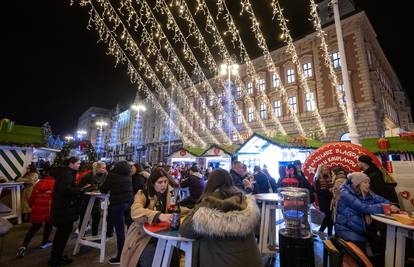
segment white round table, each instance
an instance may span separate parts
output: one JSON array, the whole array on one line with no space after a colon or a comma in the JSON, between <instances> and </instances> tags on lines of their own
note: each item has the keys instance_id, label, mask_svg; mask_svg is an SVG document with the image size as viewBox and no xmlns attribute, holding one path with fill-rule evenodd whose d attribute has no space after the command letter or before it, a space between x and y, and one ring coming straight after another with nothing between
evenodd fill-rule
<instances>
[{"instance_id":1,"label":"white round table","mask_svg":"<svg viewBox=\"0 0 414 267\"><path fill-rule=\"evenodd\" d=\"M390 216L387 216L380 214L376 215L370 215L375 220L387 224L387 230L385 258L385 267L403 267L405 258L405 238L413 238L414 234L414 226L403 224L394 219Z\"/></svg>"},{"instance_id":2,"label":"white round table","mask_svg":"<svg viewBox=\"0 0 414 267\"><path fill-rule=\"evenodd\" d=\"M11 199L12 203L11 212L4 216L3 217L3 218L8 219L13 218L17 218L18 225L22 223L21 210L21 190L24 184L23 182L7 182L3 183L0 183L0 197L2 192L5 189L10 189L11 191Z\"/></svg>"},{"instance_id":3,"label":"white round table","mask_svg":"<svg viewBox=\"0 0 414 267\"><path fill-rule=\"evenodd\" d=\"M170 265L173 249L172 251L172 247L176 247L185 252L185 267L191 267L192 259L192 244L194 240L186 238L181 236L178 231L170 231L168 230L156 232L150 231L144 224L143 230L149 235L153 237L158 239L158 240L154 257L152 264L152 267L166 267Z\"/></svg>"},{"instance_id":4,"label":"white round table","mask_svg":"<svg viewBox=\"0 0 414 267\"><path fill-rule=\"evenodd\" d=\"M281 208L280 204L282 199L277 193L273 193L254 194L255 200L262 203L261 212L260 232L259 241L259 250L261 254L274 254L278 246L278 239L277 241L278 232L275 226L280 224L279 221L283 219L280 211L277 210ZM275 219L278 218L278 220Z\"/></svg>"}]
</instances>

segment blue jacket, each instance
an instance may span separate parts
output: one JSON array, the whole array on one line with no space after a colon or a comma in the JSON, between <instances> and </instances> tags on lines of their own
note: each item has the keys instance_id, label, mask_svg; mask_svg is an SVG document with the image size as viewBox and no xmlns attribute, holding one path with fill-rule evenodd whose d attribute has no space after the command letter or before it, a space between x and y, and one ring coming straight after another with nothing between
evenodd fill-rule
<instances>
[{"instance_id":1,"label":"blue jacket","mask_svg":"<svg viewBox=\"0 0 414 267\"><path fill-rule=\"evenodd\" d=\"M348 241L366 241L365 235L366 229L364 215L383 213L382 203L390 203L388 200L371 192L364 198L356 192L349 180L347 183L340 187L340 197L338 203L335 226L335 233L341 238Z\"/></svg>"}]
</instances>

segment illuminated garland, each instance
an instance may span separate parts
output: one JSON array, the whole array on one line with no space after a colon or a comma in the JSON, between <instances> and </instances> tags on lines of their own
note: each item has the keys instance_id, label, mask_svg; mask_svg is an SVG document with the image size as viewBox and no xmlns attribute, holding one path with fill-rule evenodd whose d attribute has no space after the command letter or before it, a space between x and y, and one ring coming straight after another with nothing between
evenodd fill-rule
<instances>
[{"instance_id":1,"label":"illuminated garland","mask_svg":"<svg viewBox=\"0 0 414 267\"><path fill-rule=\"evenodd\" d=\"M310 90L305 78L299 58L295 47L293 43L293 40L290 34L290 31L287 26L287 21L283 14L283 10L280 6L278 0L272 0L273 14L273 20L276 15L279 22L279 26L281 27L285 42L287 45L287 52L291 55L293 63L297 65L298 75L301 87L305 90L306 94L312 93ZM314 109L313 113L317 120L320 128L324 136L326 136L326 128L324 123L319 113L318 108L315 102L316 95L311 100ZM244 2L248 2L250 0L243 0ZM251 5L247 5L250 7L251 9Z\"/></svg>"},{"instance_id":2,"label":"illuminated garland","mask_svg":"<svg viewBox=\"0 0 414 267\"><path fill-rule=\"evenodd\" d=\"M155 54L160 55L159 51L163 48L167 51L168 55L166 60L163 60L162 66L166 66L165 62L169 65L171 69L175 69L180 80L184 80L184 84L190 86L190 92L194 94L198 98L202 98L191 79L187 73L179 58L172 47L171 43L170 43L162 30L157 27L155 29L151 28L151 33L148 32L145 27L147 24L154 25L154 20L158 24L151 10L145 1L140 5L140 9L136 12L131 3L131 0L121 1L123 7L125 7L128 12L128 23L135 17L135 25L142 25L142 30L141 37L142 43L148 44L151 54ZM178 82L175 77L170 78L175 81L179 90L179 95L185 102L188 109L193 114L192 105L188 105L188 98L183 89L182 86L178 86ZM231 143L231 141L220 127L218 128L226 143ZM205 120L200 117L198 112L194 112L198 121L202 123L202 127L207 128L204 122ZM208 134L215 144L221 143L213 136L208 129ZM208 117L213 116L209 108L205 107ZM142 14L146 14L146 20L145 22ZM147 20L153 20L153 23L149 24ZM159 39L156 44L154 40ZM151 12L151 16L147 15ZM173 76L172 71L170 76ZM216 125L217 121L215 121Z\"/></svg>"},{"instance_id":3,"label":"illuminated garland","mask_svg":"<svg viewBox=\"0 0 414 267\"><path fill-rule=\"evenodd\" d=\"M344 118L350 128L350 123L348 118L348 114L346 108L346 106L343 100L343 93L339 90L339 86L337 78L336 73L333 67L333 63L329 52L325 37L326 34L322 28L320 18L318 14L317 8L318 8L314 0L310 0L310 12L312 19L313 25L319 38L321 43L320 46L322 50L322 55L325 66L328 68L332 87L335 89L337 102L345 116Z\"/></svg>"},{"instance_id":4,"label":"illuminated garland","mask_svg":"<svg viewBox=\"0 0 414 267\"><path fill-rule=\"evenodd\" d=\"M88 4L92 7L89 13L90 16L87 28L90 29L93 23L98 33L99 37L98 42L103 42L108 44L108 50L107 54L114 56L117 64L120 63L126 63L128 71L127 72L130 78L131 83L137 84L138 90L146 93L148 98L155 106L155 110L161 112L163 118L166 119L168 118L168 113L163 109L162 105L158 102L157 98L154 93L150 90L146 84L142 79L139 71L135 67L129 58L120 46L113 33L108 27L103 20L93 5L91 1L84 0L80 1L80 5L84 6ZM195 145L187 135L183 134L177 126L173 122L173 130L179 135L183 137L183 143L191 145ZM198 142L202 145L204 143Z\"/></svg>"}]
</instances>

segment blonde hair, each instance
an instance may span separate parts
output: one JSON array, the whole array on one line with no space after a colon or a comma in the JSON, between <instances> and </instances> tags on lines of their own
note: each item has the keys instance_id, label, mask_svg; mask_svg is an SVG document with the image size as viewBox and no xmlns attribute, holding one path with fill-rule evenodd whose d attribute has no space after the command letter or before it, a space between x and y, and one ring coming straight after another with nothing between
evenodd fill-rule
<instances>
[{"instance_id":1,"label":"blonde hair","mask_svg":"<svg viewBox=\"0 0 414 267\"><path fill-rule=\"evenodd\" d=\"M96 175L97 171L97 169L102 168L104 166L106 166L106 163L101 161L97 161L99 162L95 162L92 164L93 170L93 175Z\"/></svg>"},{"instance_id":2,"label":"blonde hair","mask_svg":"<svg viewBox=\"0 0 414 267\"><path fill-rule=\"evenodd\" d=\"M323 164L320 164L318 167L314 177L314 181L316 181L320 179L320 178L324 176L322 175L326 175L330 176L330 173L328 168L327 165ZM325 171L323 171L323 168L325 168Z\"/></svg>"}]
</instances>

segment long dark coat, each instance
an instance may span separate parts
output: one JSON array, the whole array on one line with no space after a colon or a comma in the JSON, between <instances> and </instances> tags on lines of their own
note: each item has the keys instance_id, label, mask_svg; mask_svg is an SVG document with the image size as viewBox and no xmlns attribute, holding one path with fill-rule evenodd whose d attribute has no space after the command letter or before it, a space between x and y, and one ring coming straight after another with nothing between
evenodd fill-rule
<instances>
[{"instance_id":1,"label":"long dark coat","mask_svg":"<svg viewBox=\"0 0 414 267\"><path fill-rule=\"evenodd\" d=\"M186 237L196 239L193 245L193 252L192 267L226 267L230 266L245 267L257 267L262 266L262 262L254 236L253 232L255 227L259 221L259 211L254 199L252 196L241 196L236 195L230 198L222 199L217 192L212 195L204 198L186 218L179 230L182 235Z\"/></svg>"}]
</instances>

